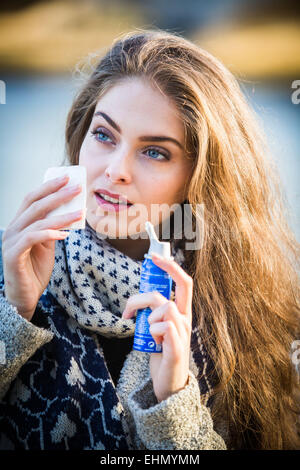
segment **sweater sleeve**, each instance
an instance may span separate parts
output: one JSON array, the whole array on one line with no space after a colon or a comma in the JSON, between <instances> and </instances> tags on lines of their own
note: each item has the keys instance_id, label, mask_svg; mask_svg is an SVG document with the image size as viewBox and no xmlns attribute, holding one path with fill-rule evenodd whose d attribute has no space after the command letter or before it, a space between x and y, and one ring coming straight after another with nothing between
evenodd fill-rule
<instances>
[{"instance_id":1,"label":"sweater sleeve","mask_svg":"<svg viewBox=\"0 0 300 470\"><path fill-rule=\"evenodd\" d=\"M2 241L3 229L0 229L0 399L5 395L11 383L16 377L20 369L39 347L48 342L53 338L53 333L43 328L38 327L25 319L18 313L17 308L10 304L5 297L4 288L4 281L2 259Z\"/></svg>"},{"instance_id":2,"label":"sweater sleeve","mask_svg":"<svg viewBox=\"0 0 300 470\"><path fill-rule=\"evenodd\" d=\"M145 447L150 450L225 450L226 446L222 437L214 431L212 419L210 413L209 408L203 405L200 400L200 392L197 381L193 373L190 370L188 383L185 388L158 403L153 390L152 378L148 378L142 383L140 387L134 390L128 397L128 406L132 414L135 423L137 435Z\"/></svg>"},{"instance_id":3,"label":"sweater sleeve","mask_svg":"<svg viewBox=\"0 0 300 470\"><path fill-rule=\"evenodd\" d=\"M50 341L53 337L53 333L45 329L36 326L19 315L16 308L10 304L4 296L2 291L0 294L0 399L5 395L12 381L14 380L23 364L32 356L39 347Z\"/></svg>"}]
</instances>

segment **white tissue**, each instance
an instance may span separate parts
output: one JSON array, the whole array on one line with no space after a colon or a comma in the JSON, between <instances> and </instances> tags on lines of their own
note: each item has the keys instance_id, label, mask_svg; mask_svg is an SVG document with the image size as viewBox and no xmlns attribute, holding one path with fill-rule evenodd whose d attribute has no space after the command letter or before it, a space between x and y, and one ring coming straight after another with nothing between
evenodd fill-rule
<instances>
[{"instance_id":1,"label":"white tissue","mask_svg":"<svg viewBox=\"0 0 300 470\"><path fill-rule=\"evenodd\" d=\"M86 167L79 165L68 166L52 167L48 168L44 176L43 182L68 174L69 176L69 182L63 186L58 191L67 188L76 184L80 184L82 188L81 192L66 203L64 203L47 214L46 218L54 216L62 215L79 210L83 210L83 215L81 219L63 228L58 229L60 230L81 229L85 229L86 209Z\"/></svg>"}]
</instances>

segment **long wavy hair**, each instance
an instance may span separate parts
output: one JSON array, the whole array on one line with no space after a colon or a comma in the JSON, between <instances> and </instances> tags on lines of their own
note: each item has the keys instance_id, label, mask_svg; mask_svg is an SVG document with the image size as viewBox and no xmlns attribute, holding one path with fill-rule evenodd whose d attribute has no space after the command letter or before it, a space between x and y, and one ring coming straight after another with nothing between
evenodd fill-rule
<instances>
[{"instance_id":1,"label":"long wavy hair","mask_svg":"<svg viewBox=\"0 0 300 470\"><path fill-rule=\"evenodd\" d=\"M135 29L116 38L109 50L96 59L86 80L78 92L68 115L66 129L66 154L70 165L78 164L81 145L88 129L99 98L119 81L128 77L145 77L163 93L173 100L182 118L185 132L185 156L192 161L193 173L188 185L187 201L190 205L194 224L200 223L203 228L201 250L185 250L186 268L194 281L193 304L203 343L214 364L214 373L217 378L212 409L214 423L225 422L228 449L299 449L299 382L296 368L291 359L291 344L299 338L300 303L299 272L300 247L287 221L285 198L279 176L270 156L265 136L258 118L250 106L235 77L222 63L198 45L176 34L154 29ZM197 204L204 204L204 224L198 219Z\"/></svg>"}]
</instances>

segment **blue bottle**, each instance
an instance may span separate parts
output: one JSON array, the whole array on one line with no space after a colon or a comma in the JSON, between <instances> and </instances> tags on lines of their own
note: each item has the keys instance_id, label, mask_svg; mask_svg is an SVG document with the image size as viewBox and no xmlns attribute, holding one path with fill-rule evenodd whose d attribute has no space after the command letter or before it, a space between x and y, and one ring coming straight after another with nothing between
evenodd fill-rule
<instances>
[{"instance_id":1,"label":"blue bottle","mask_svg":"<svg viewBox=\"0 0 300 470\"><path fill-rule=\"evenodd\" d=\"M170 242L161 242L158 240L152 224L147 221L145 225L147 231L150 239L150 246L147 254L144 255L145 260L142 265L140 283L140 293L153 291L157 291L167 298L169 300L171 296L172 282L171 276L152 262L152 253L156 253L166 258L173 259L170 254ZM139 351L153 353L162 353L162 344L156 344L149 331L148 317L152 311L150 307L138 310L137 313L133 349Z\"/></svg>"}]
</instances>

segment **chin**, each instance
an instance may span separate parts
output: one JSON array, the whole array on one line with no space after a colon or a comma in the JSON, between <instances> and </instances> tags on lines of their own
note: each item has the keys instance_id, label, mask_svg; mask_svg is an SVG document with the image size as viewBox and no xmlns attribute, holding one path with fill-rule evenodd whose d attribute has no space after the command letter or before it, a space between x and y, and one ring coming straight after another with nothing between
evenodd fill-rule
<instances>
[{"instance_id":1,"label":"chin","mask_svg":"<svg viewBox=\"0 0 300 470\"><path fill-rule=\"evenodd\" d=\"M128 231L128 225L120 223L115 219L108 217L103 217L94 224L93 229L104 238L116 239L119 238L128 238L135 235L136 232ZM138 231L137 234L138 237Z\"/></svg>"}]
</instances>

